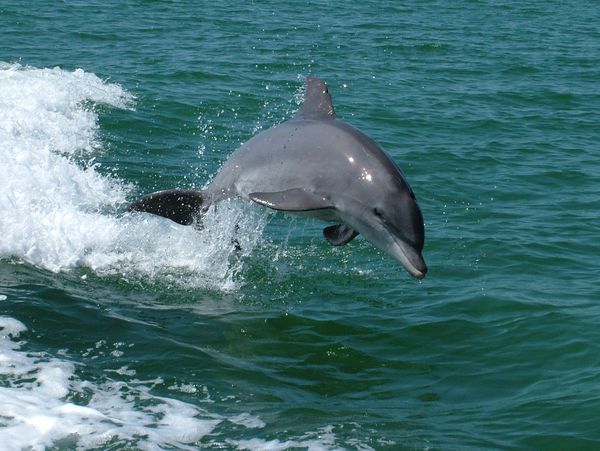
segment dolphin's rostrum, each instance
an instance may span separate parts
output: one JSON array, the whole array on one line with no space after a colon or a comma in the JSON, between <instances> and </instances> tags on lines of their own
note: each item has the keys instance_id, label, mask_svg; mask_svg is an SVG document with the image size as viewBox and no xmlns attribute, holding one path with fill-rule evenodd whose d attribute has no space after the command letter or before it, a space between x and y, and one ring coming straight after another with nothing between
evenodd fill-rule
<instances>
[{"instance_id":1,"label":"dolphin's rostrum","mask_svg":"<svg viewBox=\"0 0 600 451\"><path fill-rule=\"evenodd\" d=\"M258 134L238 148L223 165L210 184L202 191L172 189L149 194L130 205L129 210L147 212L166 217L181 224L190 225L210 204L225 198L238 196L272 209L304 214L335 223L323 230L325 239L333 245L345 245L360 233L371 243L397 260L414 277L423 278L428 271L422 255L424 240L424 228L422 215L412 190L399 168L371 138L337 118L326 84L318 78L307 77L304 104L292 119Z\"/></svg>"}]
</instances>

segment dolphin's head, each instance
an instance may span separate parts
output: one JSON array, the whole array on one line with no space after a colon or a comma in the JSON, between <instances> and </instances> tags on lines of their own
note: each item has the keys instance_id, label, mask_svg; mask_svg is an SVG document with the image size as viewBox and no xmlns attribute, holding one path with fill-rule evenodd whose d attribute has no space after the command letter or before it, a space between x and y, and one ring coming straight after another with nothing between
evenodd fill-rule
<instances>
[{"instance_id":1,"label":"dolphin's head","mask_svg":"<svg viewBox=\"0 0 600 451\"><path fill-rule=\"evenodd\" d=\"M419 279L424 278L428 270L422 254L424 243L424 224L422 215L414 194L409 185L405 182L399 189L392 189L390 193L375 203L368 214L367 222L363 235L377 247L384 251L400 262L409 273Z\"/></svg>"},{"instance_id":2,"label":"dolphin's head","mask_svg":"<svg viewBox=\"0 0 600 451\"><path fill-rule=\"evenodd\" d=\"M428 269L422 254L424 242L424 230L423 217L412 190L408 184L404 182L392 187L386 187L384 196L372 199L370 204L353 199L345 204L340 210L341 215L349 225L375 246L395 259L413 276L419 279L425 277Z\"/></svg>"},{"instance_id":3,"label":"dolphin's head","mask_svg":"<svg viewBox=\"0 0 600 451\"><path fill-rule=\"evenodd\" d=\"M344 198L335 206L341 219L375 246L397 260L413 276L419 279L425 277L428 269L422 254L424 243L424 221L414 193L398 166L371 140L357 131L352 132L360 143L360 151L350 153L347 149L344 158L351 162L348 168Z\"/></svg>"}]
</instances>

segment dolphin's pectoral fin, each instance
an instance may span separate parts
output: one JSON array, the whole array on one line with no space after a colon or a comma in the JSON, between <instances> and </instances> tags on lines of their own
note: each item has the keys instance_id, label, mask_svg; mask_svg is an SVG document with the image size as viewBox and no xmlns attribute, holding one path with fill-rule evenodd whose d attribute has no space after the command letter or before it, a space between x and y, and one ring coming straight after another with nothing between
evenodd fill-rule
<instances>
[{"instance_id":1,"label":"dolphin's pectoral fin","mask_svg":"<svg viewBox=\"0 0 600 451\"><path fill-rule=\"evenodd\" d=\"M328 198L304 190L299 188L296 188L278 192L255 192L249 194L249 198L253 201L259 204L275 210L291 211L298 212L333 208L333 205Z\"/></svg>"},{"instance_id":2,"label":"dolphin's pectoral fin","mask_svg":"<svg viewBox=\"0 0 600 451\"><path fill-rule=\"evenodd\" d=\"M335 225L329 226L323 229L323 234L325 238L331 245L338 246L344 245L348 243L356 237L359 233L350 227L344 224Z\"/></svg>"},{"instance_id":3,"label":"dolphin's pectoral fin","mask_svg":"<svg viewBox=\"0 0 600 451\"><path fill-rule=\"evenodd\" d=\"M203 197L202 193L198 191L189 190L172 189L152 193L145 196L133 203L128 207L128 211L133 211L146 212L165 217L183 225L190 225L201 210L203 202Z\"/></svg>"}]
</instances>

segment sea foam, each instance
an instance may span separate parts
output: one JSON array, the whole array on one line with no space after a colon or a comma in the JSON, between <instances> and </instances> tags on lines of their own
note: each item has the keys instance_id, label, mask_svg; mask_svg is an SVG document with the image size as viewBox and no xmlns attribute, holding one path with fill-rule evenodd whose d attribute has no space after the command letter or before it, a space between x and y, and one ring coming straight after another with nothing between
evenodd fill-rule
<instances>
[{"instance_id":1,"label":"sea foam","mask_svg":"<svg viewBox=\"0 0 600 451\"><path fill-rule=\"evenodd\" d=\"M135 443L141 449L161 449L165 448L192 449L189 444L196 443L225 419L217 415L213 415L195 406L175 399L154 396L150 392L150 387L142 383L116 381L108 378L101 382L92 382L80 379L72 362L51 357L42 353L28 354L21 349L23 343L15 340L27 330L26 326L14 318L0 317L0 375L4 381L0 390L0 441L2 449L11 450L29 449L42 450L55 445L60 442L62 446L84 449L98 447L111 441ZM86 406L76 404L70 399L92 394Z\"/></svg>"},{"instance_id":2,"label":"sea foam","mask_svg":"<svg viewBox=\"0 0 600 451\"><path fill-rule=\"evenodd\" d=\"M94 162L94 154L103 150L94 105L101 104L114 108L133 109L135 97L119 85L104 81L93 74L80 69L69 71L58 68L40 69L13 64L0 63L0 167L4 170L0 182L0 258L16 258L54 272L68 271L78 267L86 267L100 275L115 274L120 277L165 280L169 283L228 290L236 288L235 276L239 271L242 257L250 252L256 244L267 221L250 207L233 202L209 211L202 231L178 225L162 218L124 213L127 200L133 196L134 187L121 179L102 174ZM243 239L241 252L234 242Z\"/></svg>"},{"instance_id":3,"label":"sea foam","mask_svg":"<svg viewBox=\"0 0 600 451\"><path fill-rule=\"evenodd\" d=\"M258 434L266 425L260 418L248 413L228 417L180 400L153 394L153 386L163 384L163 380L143 381L132 378L121 380L111 372L96 380L85 380L81 375L84 363L72 361L65 355L58 358L42 352L26 352L27 342L20 337L28 331L26 325L14 318L0 316L0 441L3 450L42 450L55 447L69 449L101 449L109 445L146 450L178 449L183 450L194 450L201 447L253 450L302 448L312 450L338 450L330 427L287 440L254 438L248 439L223 438L218 431L219 426L236 425L243 436Z\"/></svg>"}]
</instances>

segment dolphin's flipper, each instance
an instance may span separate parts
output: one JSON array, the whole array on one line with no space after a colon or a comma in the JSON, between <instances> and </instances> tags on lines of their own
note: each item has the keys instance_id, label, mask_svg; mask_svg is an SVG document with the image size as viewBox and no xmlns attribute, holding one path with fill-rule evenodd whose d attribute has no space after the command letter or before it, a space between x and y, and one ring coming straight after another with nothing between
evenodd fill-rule
<instances>
[{"instance_id":1,"label":"dolphin's flipper","mask_svg":"<svg viewBox=\"0 0 600 451\"><path fill-rule=\"evenodd\" d=\"M128 207L128 211L133 211L146 212L165 217L183 225L191 225L201 209L203 202L203 197L202 192L190 190L171 189L152 193L145 196L133 203Z\"/></svg>"},{"instance_id":2,"label":"dolphin's flipper","mask_svg":"<svg viewBox=\"0 0 600 451\"><path fill-rule=\"evenodd\" d=\"M249 194L249 198L253 201L259 204L275 210L298 212L327 209L334 207L329 199L323 196L315 194L299 188L296 188L278 192L255 192Z\"/></svg>"},{"instance_id":3,"label":"dolphin's flipper","mask_svg":"<svg viewBox=\"0 0 600 451\"><path fill-rule=\"evenodd\" d=\"M339 246L344 245L348 243L356 237L359 233L350 227L344 224L339 224L337 225L329 226L323 229L323 234L326 240L331 244L335 246Z\"/></svg>"}]
</instances>

